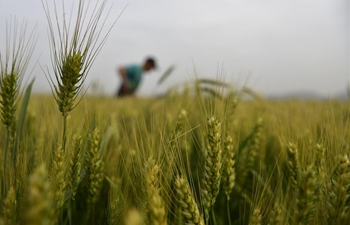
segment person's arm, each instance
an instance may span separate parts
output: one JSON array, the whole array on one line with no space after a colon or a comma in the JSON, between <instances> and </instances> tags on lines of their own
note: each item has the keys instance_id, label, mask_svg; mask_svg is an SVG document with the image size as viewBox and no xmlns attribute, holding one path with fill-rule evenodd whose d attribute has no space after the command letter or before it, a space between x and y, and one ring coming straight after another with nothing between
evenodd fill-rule
<instances>
[{"instance_id":1,"label":"person's arm","mask_svg":"<svg viewBox=\"0 0 350 225\"><path fill-rule=\"evenodd\" d=\"M128 92L129 90L127 76L126 68L124 67L120 67L118 70L120 76L122 80L122 88L124 92Z\"/></svg>"}]
</instances>

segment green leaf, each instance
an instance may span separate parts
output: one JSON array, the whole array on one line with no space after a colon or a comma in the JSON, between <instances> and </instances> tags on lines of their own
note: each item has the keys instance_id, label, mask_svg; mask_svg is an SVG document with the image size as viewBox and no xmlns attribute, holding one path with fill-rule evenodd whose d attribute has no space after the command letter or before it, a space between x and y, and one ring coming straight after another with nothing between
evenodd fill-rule
<instances>
[{"instance_id":1,"label":"green leaf","mask_svg":"<svg viewBox=\"0 0 350 225\"><path fill-rule=\"evenodd\" d=\"M22 102L19 114L18 121L16 129L16 134L15 143L12 156L13 165L16 165L16 159L19 141L21 138L25 121L25 119L29 102L31 94L32 88L35 78L30 82L30 83L26 89L25 92Z\"/></svg>"},{"instance_id":2,"label":"green leaf","mask_svg":"<svg viewBox=\"0 0 350 225\"><path fill-rule=\"evenodd\" d=\"M202 87L199 89L203 92L209 93L210 95L219 99L222 99L222 96L218 93L219 92L215 90L212 88L206 87Z\"/></svg>"},{"instance_id":3,"label":"green leaf","mask_svg":"<svg viewBox=\"0 0 350 225\"><path fill-rule=\"evenodd\" d=\"M208 79L202 78L203 79L198 79L198 82L201 84L205 84L219 86L227 88L231 88L232 86L230 84L223 82L221 82L217 80Z\"/></svg>"},{"instance_id":4,"label":"green leaf","mask_svg":"<svg viewBox=\"0 0 350 225\"><path fill-rule=\"evenodd\" d=\"M171 66L164 72L160 78L157 83L157 85L159 85L172 73L175 68L175 66L173 65Z\"/></svg>"}]
</instances>

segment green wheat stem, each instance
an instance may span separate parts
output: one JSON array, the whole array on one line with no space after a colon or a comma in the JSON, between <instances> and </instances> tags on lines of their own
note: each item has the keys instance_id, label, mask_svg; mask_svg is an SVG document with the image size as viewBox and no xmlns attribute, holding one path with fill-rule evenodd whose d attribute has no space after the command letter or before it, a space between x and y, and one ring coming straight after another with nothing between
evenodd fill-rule
<instances>
[{"instance_id":1,"label":"green wheat stem","mask_svg":"<svg viewBox=\"0 0 350 225\"><path fill-rule=\"evenodd\" d=\"M63 3L63 17L60 16L55 2L53 13L49 7L48 2L42 3L49 26L49 37L51 54L51 58L54 76L48 71L44 71L47 78L51 86L51 89L63 118L63 128L62 147L65 152L66 148L67 124L67 117L75 107L79 104L80 100L76 101L81 92L89 71L93 63L106 40L110 31L116 21L112 25L105 35L101 37L102 29L110 12L104 13L104 9L106 5L106 0L97 3L92 10L91 15L89 12L90 0L86 6L84 0L79 0L76 18L75 19L72 32L70 30L70 20L73 18L69 18L69 23L66 17L65 8ZM57 33L59 34L57 38Z\"/></svg>"},{"instance_id":2,"label":"green wheat stem","mask_svg":"<svg viewBox=\"0 0 350 225\"><path fill-rule=\"evenodd\" d=\"M5 51L4 55L0 50L0 108L2 121L8 131L8 138L11 139L11 129L16 122L16 116L15 116L17 105L17 98L23 77L25 73L35 47L36 37L36 26L32 31L28 38L27 33L27 24L24 19L20 24L16 17L10 17L9 21L6 22L6 28L4 31L6 34L6 42ZM6 154L4 166L6 162L9 149L10 143L6 143Z\"/></svg>"},{"instance_id":3,"label":"green wheat stem","mask_svg":"<svg viewBox=\"0 0 350 225\"><path fill-rule=\"evenodd\" d=\"M214 210L214 206L212 205L211 209L212 213L212 217L213 225L217 225L215 214Z\"/></svg>"},{"instance_id":4,"label":"green wheat stem","mask_svg":"<svg viewBox=\"0 0 350 225\"><path fill-rule=\"evenodd\" d=\"M227 212L229 225L231 225L232 224L231 219L230 206L230 202L228 199L227 202L226 201L227 205L226 209L227 207Z\"/></svg>"}]
</instances>

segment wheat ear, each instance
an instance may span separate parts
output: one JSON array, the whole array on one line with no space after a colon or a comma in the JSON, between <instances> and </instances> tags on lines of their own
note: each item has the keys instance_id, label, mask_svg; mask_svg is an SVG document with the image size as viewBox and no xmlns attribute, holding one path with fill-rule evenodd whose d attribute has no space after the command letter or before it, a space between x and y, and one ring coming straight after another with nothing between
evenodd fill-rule
<instances>
[{"instance_id":1,"label":"wheat ear","mask_svg":"<svg viewBox=\"0 0 350 225\"><path fill-rule=\"evenodd\" d=\"M332 176L330 181L329 181L327 193L329 197L328 198L328 219L329 223L336 221L340 221L345 215L348 210L349 204L348 202L350 198L349 189L350 191L350 161L348 156L344 155L340 160L340 161Z\"/></svg>"},{"instance_id":2,"label":"wheat ear","mask_svg":"<svg viewBox=\"0 0 350 225\"><path fill-rule=\"evenodd\" d=\"M200 215L198 207L192 195L192 192L188 184L187 180L181 177L177 176L175 182L176 193L177 193L179 204L180 202L182 214L187 224L197 224L204 225L204 222L202 216Z\"/></svg>"},{"instance_id":3,"label":"wheat ear","mask_svg":"<svg viewBox=\"0 0 350 225\"><path fill-rule=\"evenodd\" d=\"M125 199L122 192L121 187L121 180L116 180L116 181L112 178L113 185L112 186L112 191L110 195L109 201L108 212L108 224L111 225L116 225L120 224L120 223L124 209L125 203Z\"/></svg>"},{"instance_id":4,"label":"wheat ear","mask_svg":"<svg viewBox=\"0 0 350 225\"><path fill-rule=\"evenodd\" d=\"M86 174L88 181L88 191L89 195L88 197L89 205L94 204L96 201L98 197L104 176L104 164L101 158L101 156L99 152L100 142L100 136L99 129L97 128L90 134L89 139L89 149L87 153L86 161L87 165L87 174Z\"/></svg>"},{"instance_id":5,"label":"wheat ear","mask_svg":"<svg viewBox=\"0 0 350 225\"><path fill-rule=\"evenodd\" d=\"M69 180L69 186L71 190L72 194L72 199L75 200L75 197L80 180L80 176L82 165L81 158L82 144L82 140L80 135L73 137L75 143L73 147L72 156L69 161L69 169L70 167L68 182Z\"/></svg>"},{"instance_id":6,"label":"wheat ear","mask_svg":"<svg viewBox=\"0 0 350 225\"><path fill-rule=\"evenodd\" d=\"M56 212L59 216L61 208L64 204L65 200L65 196L67 188L66 172L65 161L64 153L62 149L63 148L58 148L54 153L54 157L52 162L50 174L51 184L52 182L52 188L54 195L56 210Z\"/></svg>"},{"instance_id":7,"label":"wheat ear","mask_svg":"<svg viewBox=\"0 0 350 225\"><path fill-rule=\"evenodd\" d=\"M248 172L252 169L254 168L255 162L259 152L261 146L262 138L263 122L262 118L259 118L256 123L255 127L254 128L253 137L250 144L249 145L248 154L247 163L246 167Z\"/></svg>"},{"instance_id":8,"label":"wheat ear","mask_svg":"<svg viewBox=\"0 0 350 225\"><path fill-rule=\"evenodd\" d=\"M36 26L28 37L27 35L27 24L25 20L19 25L17 18L11 19L6 25L6 29L2 31L6 33L6 46L5 55L0 50L0 104L1 118L7 130L7 136L4 161L3 164L3 170L7 169L6 168L8 152L13 149L16 123L15 115L17 106L17 99L22 80L33 53L36 41ZM16 166L17 152L12 152L12 166ZM8 192L7 186L3 191ZM9 183L7 179L6 183ZM4 197L6 193L2 196Z\"/></svg>"},{"instance_id":9,"label":"wheat ear","mask_svg":"<svg viewBox=\"0 0 350 225\"><path fill-rule=\"evenodd\" d=\"M163 200L160 195L158 186L159 180L158 178L159 174L160 167L156 164L154 159L151 156L146 163L146 167L147 175L146 180L148 191L148 207L150 215L150 220L151 224L158 225L165 225L167 224L166 217L166 213Z\"/></svg>"},{"instance_id":10,"label":"wheat ear","mask_svg":"<svg viewBox=\"0 0 350 225\"><path fill-rule=\"evenodd\" d=\"M142 216L140 212L139 211L135 209L132 209L128 211L126 217L125 215L124 224L127 225L144 225L144 221Z\"/></svg>"},{"instance_id":11,"label":"wheat ear","mask_svg":"<svg viewBox=\"0 0 350 225\"><path fill-rule=\"evenodd\" d=\"M43 4L49 27L49 31L52 63L55 82L49 75L50 73L46 71L46 74L49 79L54 96L63 118L63 130L62 147L65 151L66 140L67 118L69 114L78 103L75 102L82 88L92 64L105 42L109 32L104 36L100 36L104 23L100 21L104 12L106 4L105 0L97 3L93 9L89 9L90 4L85 5L85 0L79 0L76 16L72 33L70 33L71 29L67 25L71 23L66 21L66 13L60 14L55 6L54 11L52 13L47 3ZM85 20L88 17L92 19ZM58 32L60 35L56 38ZM55 22L51 18L53 17Z\"/></svg>"},{"instance_id":12,"label":"wheat ear","mask_svg":"<svg viewBox=\"0 0 350 225\"><path fill-rule=\"evenodd\" d=\"M249 225L261 225L262 220L261 211L260 213L260 208L258 207L254 209L253 213L250 218L249 223Z\"/></svg>"},{"instance_id":13,"label":"wheat ear","mask_svg":"<svg viewBox=\"0 0 350 225\"><path fill-rule=\"evenodd\" d=\"M325 149L322 145L318 144L317 143L316 148L315 166L315 167L317 175L320 177L324 176L323 175L325 164Z\"/></svg>"},{"instance_id":14,"label":"wheat ear","mask_svg":"<svg viewBox=\"0 0 350 225\"><path fill-rule=\"evenodd\" d=\"M53 192L52 194L51 186L46 169L44 164L40 164L31 175L29 181L28 206L25 219L25 224L30 225L40 225L53 224L57 221L54 216L55 212L54 211Z\"/></svg>"},{"instance_id":15,"label":"wheat ear","mask_svg":"<svg viewBox=\"0 0 350 225\"><path fill-rule=\"evenodd\" d=\"M318 188L318 184L315 169L311 166L301 173L296 202L297 209L295 219L296 224L310 224L315 220L316 206L318 197L316 192Z\"/></svg>"},{"instance_id":16,"label":"wheat ear","mask_svg":"<svg viewBox=\"0 0 350 225\"><path fill-rule=\"evenodd\" d=\"M208 131L207 135L208 141L205 154L204 176L203 181L203 201L205 212L205 217L208 223L209 215L209 211L214 204L220 188L222 156L221 143L221 125L215 117L211 117L208 121Z\"/></svg>"},{"instance_id":17,"label":"wheat ear","mask_svg":"<svg viewBox=\"0 0 350 225\"><path fill-rule=\"evenodd\" d=\"M282 212L280 204L277 202L275 202L273 206L273 208L271 212L270 213L269 222L268 220L268 225L282 225L283 223Z\"/></svg>"},{"instance_id":18,"label":"wheat ear","mask_svg":"<svg viewBox=\"0 0 350 225\"><path fill-rule=\"evenodd\" d=\"M295 192L297 190L298 186L300 170L299 161L298 150L294 144L290 143L289 144L287 148L288 160L288 167L290 175L290 179L294 190Z\"/></svg>"},{"instance_id":19,"label":"wheat ear","mask_svg":"<svg viewBox=\"0 0 350 225\"><path fill-rule=\"evenodd\" d=\"M0 99L1 118L3 123L6 127L9 133L12 125L15 121L15 114L17 106L18 84L18 75L14 72L9 74L5 74L1 79L0 84L0 91L1 101Z\"/></svg>"},{"instance_id":20,"label":"wheat ear","mask_svg":"<svg viewBox=\"0 0 350 225\"><path fill-rule=\"evenodd\" d=\"M12 225L17 224L17 203L15 190L12 185L4 201L2 214L5 225L6 224Z\"/></svg>"},{"instance_id":21,"label":"wheat ear","mask_svg":"<svg viewBox=\"0 0 350 225\"><path fill-rule=\"evenodd\" d=\"M223 166L223 172L222 177L223 187L227 197L227 200L230 200L230 195L234 186L235 182L235 179L236 175L234 165L235 165L234 154L234 150L232 142L234 141L232 139L229 135L224 142L224 151L226 155Z\"/></svg>"}]
</instances>

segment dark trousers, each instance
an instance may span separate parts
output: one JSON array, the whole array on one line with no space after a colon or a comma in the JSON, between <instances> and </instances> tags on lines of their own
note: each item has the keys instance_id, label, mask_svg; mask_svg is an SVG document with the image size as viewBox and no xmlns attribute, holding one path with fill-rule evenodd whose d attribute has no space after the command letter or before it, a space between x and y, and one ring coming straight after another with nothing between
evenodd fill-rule
<instances>
[{"instance_id":1,"label":"dark trousers","mask_svg":"<svg viewBox=\"0 0 350 225\"><path fill-rule=\"evenodd\" d=\"M115 95L117 97L123 97L128 95L129 93L125 91L124 92L123 85L121 84Z\"/></svg>"}]
</instances>

